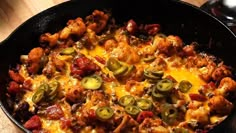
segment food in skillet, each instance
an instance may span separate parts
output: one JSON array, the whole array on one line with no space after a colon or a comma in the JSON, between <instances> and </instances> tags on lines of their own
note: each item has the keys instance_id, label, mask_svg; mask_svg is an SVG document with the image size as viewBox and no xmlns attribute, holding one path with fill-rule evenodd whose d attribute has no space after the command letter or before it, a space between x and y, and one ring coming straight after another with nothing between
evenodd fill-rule
<instances>
[{"instance_id":1,"label":"food in skillet","mask_svg":"<svg viewBox=\"0 0 236 133\"><path fill-rule=\"evenodd\" d=\"M21 55L20 59L21 63L9 70L9 75L11 79L8 85L8 100L11 105L14 117L24 125L24 127L36 133L73 132L80 132L85 133L89 132L98 133L112 132L117 133L121 132L160 133L179 133L206 132L210 129L224 120L226 116L230 114L233 108L232 100L236 91L236 83L232 77L231 69L222 62L220 62L213 56L196 50L197 42L185 45L179 36L173 35L165 35L161 33L159 24L138 24L132 19L122 26L116 25L110 14L102 11L95 10L92 14L83 19L79 17L73 20L69 20L64 28L56 33L45 33L40 36L40 47L33 48L27 55Z\"/></svg>"}]
</instances>

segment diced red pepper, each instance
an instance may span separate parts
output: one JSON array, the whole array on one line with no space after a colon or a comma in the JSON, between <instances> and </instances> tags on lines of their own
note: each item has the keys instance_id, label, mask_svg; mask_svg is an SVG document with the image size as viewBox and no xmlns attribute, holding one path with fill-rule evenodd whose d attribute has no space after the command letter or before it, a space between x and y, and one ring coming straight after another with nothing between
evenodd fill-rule
<instances>
[{"instance_id":1,"label":"diced red pepper","mask_svg":"<svg viewBox=\"0 0 236 133\"><path fill-rule=\"evenodd\" d=\"M141 123L145 118L150 118L154 116L153 112L149 111L143 111L140 113L139 114L137 118L137 122Z\"/></svg>"},{"instance_id":2,"label":"diced red pepper","mask_svg":"<svg viewBox=\"0 0 236 133\"><path fill-rule=\"evenodd\" d=\"M35 115L33 116L27 121L26 122L24 125L24 127L30 130L38 130L42 128L42 123L39 116Z\"/></svg>"},{"instance_id":3,"label":"diced red pepper","mask_svg":"<svg viewBox=\"0 0 236 133\"><path fill-rule=\"evenodd\" d=\"M190 99L192 100L199 101L203 102L207 100L207 99L204 95L198 94L189 94Z\"/></svg>"},{"instance_id":4,"label":"diced red pepper","mask_svg":"<svg viewBox=\"0 0 236 133\"><path fill-rule=\"evenodd\" d=\"M47 118L53 120L57 120L63 117L64 115L64 113L60 105L58 104L54 104L56 105L49 106L46 110Z\"/></svg>"}]
</instances>

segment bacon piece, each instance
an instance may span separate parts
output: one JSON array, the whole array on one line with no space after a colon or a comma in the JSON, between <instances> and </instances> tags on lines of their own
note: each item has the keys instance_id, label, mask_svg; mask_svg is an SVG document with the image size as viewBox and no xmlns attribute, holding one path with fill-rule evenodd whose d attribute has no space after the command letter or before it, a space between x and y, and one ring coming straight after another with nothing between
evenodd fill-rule
<instances>
[{"instance_id":1,"label":"bacon piece","mask_svg":"<svg viewBox=\"0 0 236 133\"><path fill-rule=\"evenodd\" d=\"M57 120L63 117L64 115L64 113L60 105L58 104L53 105L51 106L46 109L47 118L53 120Z\"/></svg>"},{"instance_id":2,"label":"bacon piece","mask_svg":"<svg viewBox=\"0 0 236 133\"><path fill-rule=\"evenodd\" d=\"M24 81L22 85L23 85L23 88L27 90L31 90L32 85L32 81L29 79L28 79Z\"/></svg>"},{"instance_id":3,"label":"bacon piece","mask_svg":"<svg viewBox=\"0 0 236 133\"><path fill-rule=\"evenodd\" d=\"M24 125L24 127L30 130L38 130L42 128L42 123L39 116L35 115L33 116L27 121L26 122Z\"/></svg>"},{"instance_id":4,"label":"bacon piece","mask_svg":"<svg viewBox=\"0 0 236 133\"><path fill-rule=\"evenodd\" d=\"M150 118L154 116L153 112L149 111L143 111L140 113L139 114L137 118L137 122L141 123L141 121L142 123L145 118Z\"/></svg>"},{"instance_id":5,"label":"bacon piece","mask_svg":"<svg viewBox=\"0 0 236 133\"><path fill-rule=\"evenodd\" d=\"M17 82L13 81L12 81L9 83L8 92L12 94L16 94L20 92L21 90L20 86Z\"/></svg>"},{"instance_id":6,"label":"bacon piece","mask_svg":"<svg viewBox=\"0 0 236 133\"><path fill-rule=\"evenodd\" d=\"M63 129L67 129L71 126L72 122L71 120L64 117L63 116L60 120L60 127Z\"/></svg>"},{"instance_id":7,"label":"bacon piece","mask_svg":"<svg viewBox=\"0 0 236 133\"><path fill-rule=\"evenodd\" d=\"M154 35L158 33L160 30L160 25L158 24L148 24L144 26L144 30L150 35Z\"/></svg>"},{"instance_id":8,"label":"bacon piece","mask_svg":"<svg viewBox=\"0 0 236 133\"><path fill-rule=\"evenodd\" d=\"M131 20L128 21L126 26L126 30L131 34L135 34L135 32L136 32L138 28L136 22L135 21L131 19Z\"/></svg>"},{"instance_id":9,"label":"bacon piece","mask_svg":"<svg viewBox=\"0 0 236 133\"><path fill-rule=\"evenodd\" d=\"M72 75L78 75L82 77L93 73L96 71L100 70L100 67L91 60L84 56L83 57L77 58L74 63L73 63L71 67L71 71Z\"/></svg>"},{"instance_id":10,"label":"bacon piece","mask_svg":"<svg viewBox=\"0 0 236 133\"><path fill-rule=\"evenodd\" d=\"M96 54L95 59L102 64L106 64L106 63L105 59L97 55Z\"/></svg>"},{"instance_id":11,"label":"bacon piece","mask_svg":"<svg viewBox=\"0 0 236 133\"><path fill-rule=\"evenodd\" d=\"M199 94L195 94L191 93L193 94L189 94L190 99L192 100L201 101L202 102L207 100L207 98L203 95Z\"/></svg>"},{"instance_id":12,"label":"bacon piece","mask_svg":"<svg viewBox=\"0 0 236 133\"><path fill-rule=\"evenodd\" d=\"M23 83L24 82L24 78L18 73L14 72L13 70L9 70L9 72L8 72L11 79L17 82L18 83Z\"/></svg>"}]
</instances>

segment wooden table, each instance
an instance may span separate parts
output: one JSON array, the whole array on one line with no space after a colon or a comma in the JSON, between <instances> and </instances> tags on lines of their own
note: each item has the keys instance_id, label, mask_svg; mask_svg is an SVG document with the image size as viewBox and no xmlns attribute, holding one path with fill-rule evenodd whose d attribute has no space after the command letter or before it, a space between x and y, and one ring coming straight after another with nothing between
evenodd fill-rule
<instances>
[{"instance_id":1,"label":"wooden table","mask_svg":"<svg viewBox=\"0 0 236 133\"><path fill-rule=\"evenodd\" d=\"M12 31L22 23L28 19L32 16L48 8L60 3L67 1L68 0L0 0L0 41L4 40ZM0 132L3 133L21 133L21 131L16 127L10 121L0 109ZM197 6L201 6L207 0L184 0L182 1L188 2Z\"/></svg>"}]
</instances>

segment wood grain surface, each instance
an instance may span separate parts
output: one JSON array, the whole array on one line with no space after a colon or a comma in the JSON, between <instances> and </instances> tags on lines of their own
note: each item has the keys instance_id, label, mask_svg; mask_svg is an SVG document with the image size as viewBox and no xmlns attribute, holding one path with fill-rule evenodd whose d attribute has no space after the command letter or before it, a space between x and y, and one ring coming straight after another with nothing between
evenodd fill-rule
<instances>
[{"instance_id":1,"label":"wood grain surface","mask_svg":"<svg viewBox=\"0 0 236 133\"><path fill-rule=\"evenodd\" d=\"M9 36L10 33L21 24L34 15L48 8L63 2L68 1L66 0L0 0L0 42ZM11 122L0 109L0 133L21 133L21 131L13 124ZM206 0L182 0L184 1L192 4L197 6L201 6L202 4L206 2Z\"/></svg>"}]
</instances>

